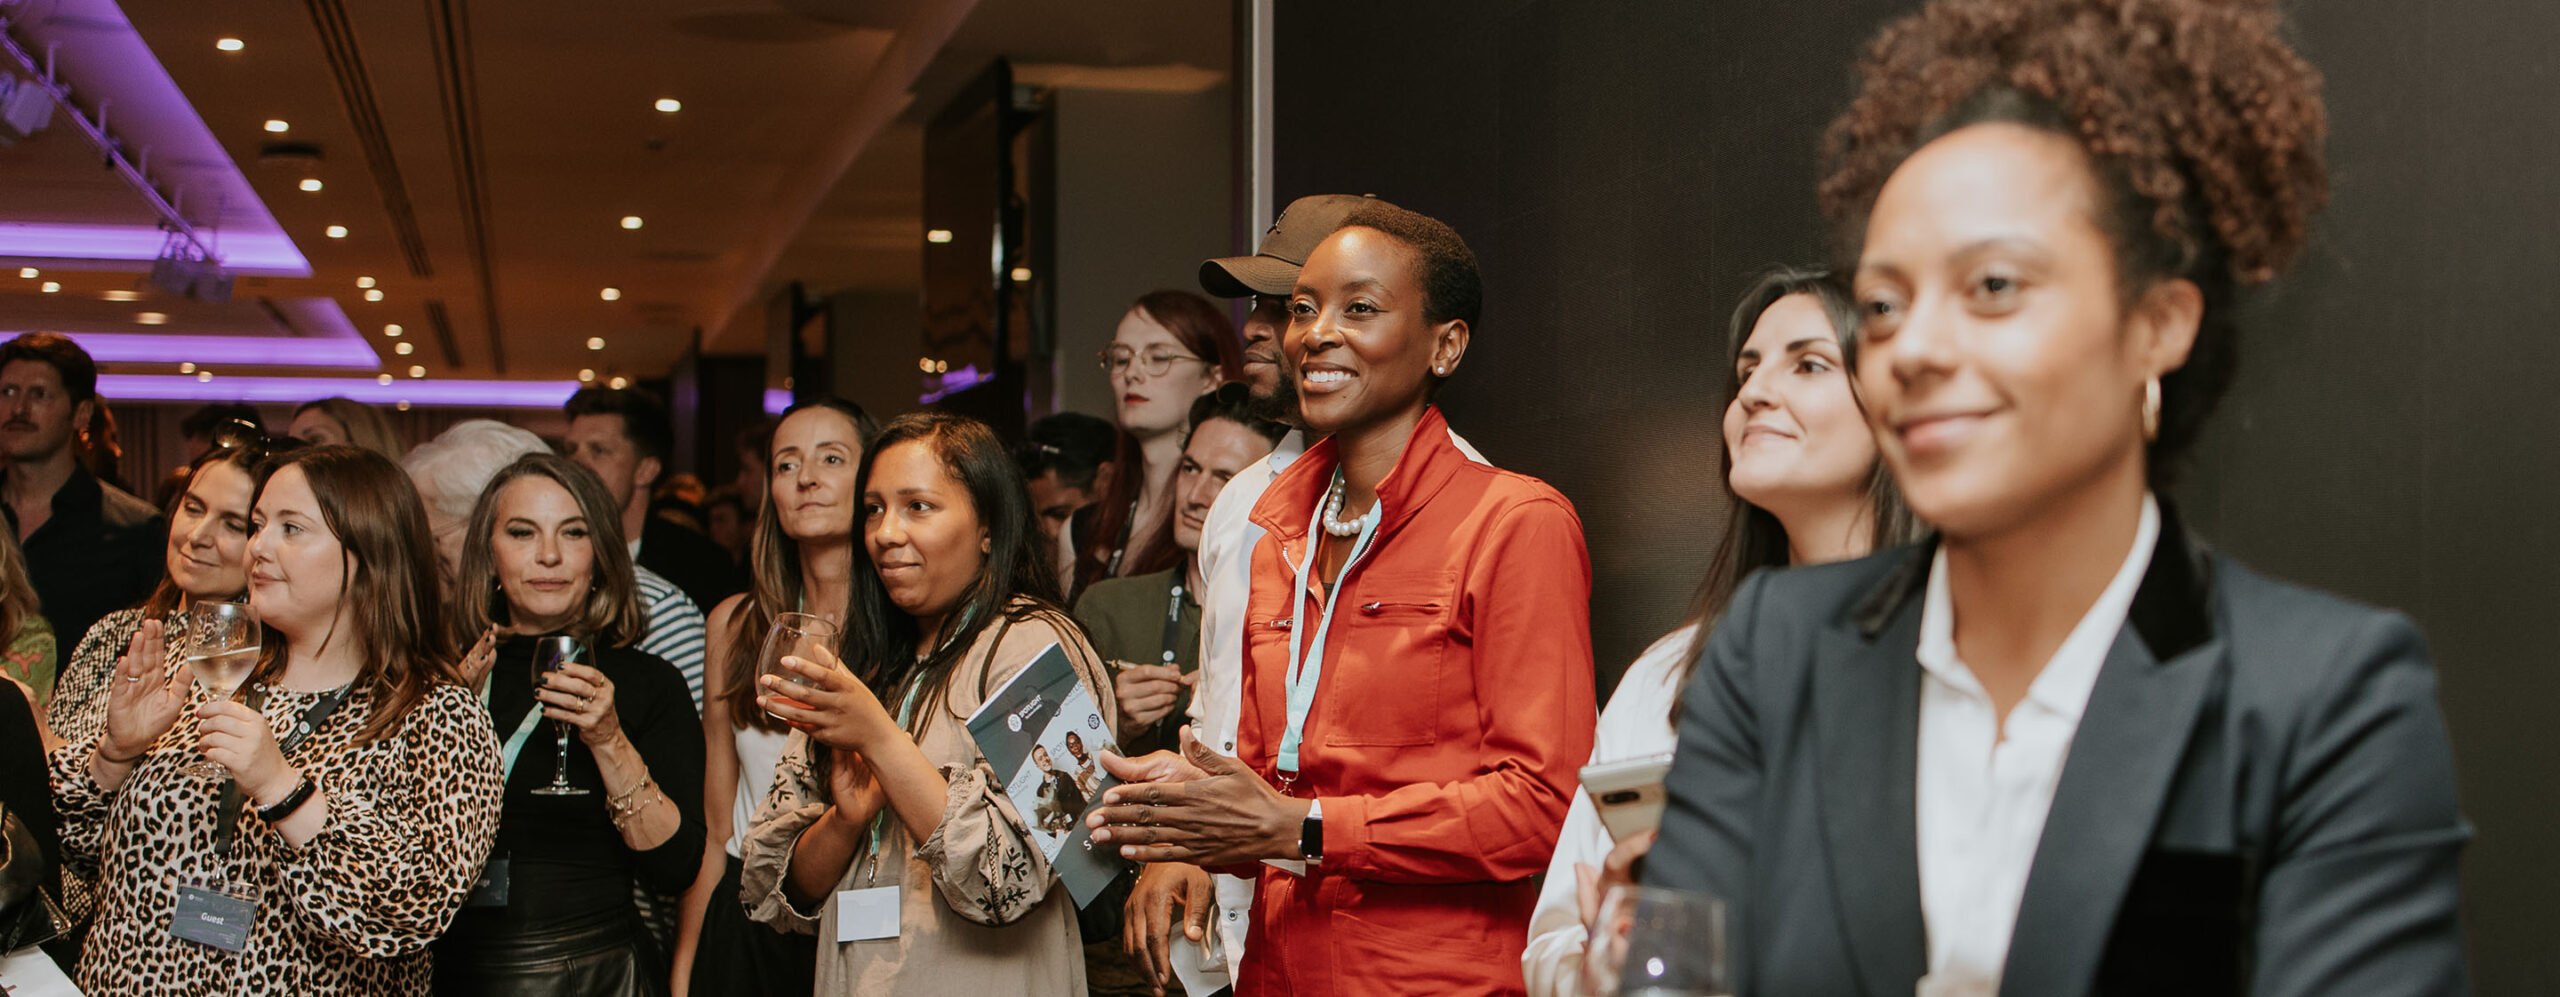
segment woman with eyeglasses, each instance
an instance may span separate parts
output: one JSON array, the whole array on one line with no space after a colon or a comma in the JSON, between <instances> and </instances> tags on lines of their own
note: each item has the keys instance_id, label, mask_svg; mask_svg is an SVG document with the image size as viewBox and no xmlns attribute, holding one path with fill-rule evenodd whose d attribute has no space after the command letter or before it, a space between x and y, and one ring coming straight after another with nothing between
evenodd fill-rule
<instances>
[{"instance_id":1,"label":"woman with eyeglasses","mask_svg":"<svg viewBox=\"0 0 2560 997\"><path fill-rule=\"evenodd\" d=\"M1061 540L1069 604L1094 580L1163 571L1178 565L1182 557L1170 534L1175 472L1188 428L1187 415L1194 399L1241 375L1241 343L1227 315L1199 294L1178 290L1159 290L1140 297L1122 319L1100 363L1112 390L1115 418L1121 431L1113 464L1118 470L1099 499L1072 519Z\"/></svg>"}]
</instances>

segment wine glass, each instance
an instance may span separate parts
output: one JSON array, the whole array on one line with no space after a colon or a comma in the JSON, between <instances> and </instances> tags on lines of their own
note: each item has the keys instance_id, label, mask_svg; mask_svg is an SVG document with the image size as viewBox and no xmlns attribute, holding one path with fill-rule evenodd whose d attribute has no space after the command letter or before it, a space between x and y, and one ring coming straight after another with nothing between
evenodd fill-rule
<instances>
[{"instance_id":1,"label":"wine glass","mask_svg":"<svg viewBox=\"0 0 2560 997\"><path fill-rule=\"evenodd\" d=\"M1726 907L1720 899L1701 892L1666 888L1622 885L1612 888L1602 904L1598 927L1585 956L1585 993L1597 997L1721 997L1732 994L1726 940Z\"/></svg>"},{"instance_id":2,"label":"wine glass","mask_svg":"<svg viewBox=\"0 0 2560 997\"><path fill-rule=\"evenodd\" d=\"M547 636L536 640L533 660L532 679L537 690L542 689L547 676L573 663L584 663L589 649L584 641L574 636ZM555 720L556 738L556 759L554 780L550 784L531 791L534 795L555 796L574 796L593 795L590 790L570 785L567 778L567 750L571 728L567 722ZM537 699L531 708L540 710L544 705Z\"/></svg>"},{"instance_id":3,"label":"wine glass","mask_svg":"<svg viewBox=\"0 0 2560 997\"><path fill-rule=\"evenodd\" d=\"M822 648L831 654L839 648L841 628L832 621L818 615L796 612L779 613L764 642L757 669L758 689L762 689L761 678L766 675L773 675L796 686L805 687L794 673L783 667L782 660L785 656L798 657L805 661L816 662L815 650ZM784 719L774 714L776 720Z\"/></svg>"},{"instance_id":4,"label":"wine glass","mask_svg":"<svg viewBox=\"0 0 2560 997\"><path fill-rule=\"evenodd\" d=\"M183 658L193 674L195 683L204 689L209 700L227 700L235 695L255 666L261 647L263 630L247 604L228 602L195 602L184 612ZM209 759L199 759L184 771L191 776L210 780L225 777L228 771Z\"/></svg>"}]
</instances>

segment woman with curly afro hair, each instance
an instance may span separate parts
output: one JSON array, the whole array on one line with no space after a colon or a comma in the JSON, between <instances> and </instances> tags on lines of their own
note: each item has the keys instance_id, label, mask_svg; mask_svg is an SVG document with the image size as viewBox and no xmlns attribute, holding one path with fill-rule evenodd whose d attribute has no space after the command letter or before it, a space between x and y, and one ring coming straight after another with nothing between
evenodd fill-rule
<instances>
[{"instance_id":1,"label":"woman with curly afro hair","mask_svg":"<svg viewBox=\"0 0 2560 997\"><path fill-rule=\"evenodd\" d=\"M2237 293L2272 278L2299 248L2326 193L2318 75L2283 39L2273 4L2235 0L1939 0L1884 29L1863 61L1860 93L1830 131L1821 197L1852 271L1861 324L1850 362L1870 426L1913 512L1940 531L1921 545L1845 564L1756 576L1737 593L1686 689L1669 808L1648 862L1650 883L1709 891L1728 900L1737 992L1787 995L2442 994L2465 991L2456 864L2467 835L2424 640L2408 619L2258 575L2188 536L2162 490L2231 376Z\"/></svg>"}]
</instances>

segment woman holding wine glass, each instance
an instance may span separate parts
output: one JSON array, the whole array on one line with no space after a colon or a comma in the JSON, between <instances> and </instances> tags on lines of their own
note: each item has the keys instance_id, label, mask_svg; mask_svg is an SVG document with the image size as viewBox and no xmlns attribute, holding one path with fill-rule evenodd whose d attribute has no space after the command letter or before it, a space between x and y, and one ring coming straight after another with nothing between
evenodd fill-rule
<instances>
[{"instance_id":1,"label":"woman holding wine glass","mask_svg":"<svg viewBox=\"0 0 2560 997\"><path fill-rule=\"evenodd\" d=\"M842 666L832 655L784 661L797 683L772 674L759 678L760 706L796 727L743 847L745 889L757 920L788 930L853 940L820 948L815 993L877 996L914 994L1083 994L1084 962L1075 912L1038 843L965 726L970 713L1052 645L1060 646L1110 726L1118 713L1099 657L1060 608L1019 468L990 428L966 417L923 411L892 420L865 453L857 478L865 556L854 561Z\"/></svg>"},{"instance_id":2,"label":"woman holding wine glass","mask_svg":"<svg viewBox=\"0 0 2560 997\"><path fill-rule=\"evenodd\" d=\"M703 805L707 831L700 875L686 899L686 924L699 930L680 932L676 975L692 997L811 992L815 940L804 934L778 932L750 922L741 901L741 839L767 792L791 730L755 703L760 654L773 639L840 629L855 552L856 471L878 426L857 404L833 398L801 404L786 412L763 452L768 479L750 547L751 590L726 600L710 614L703 723L706 753Z\"/></svg>"},{"instance_id":3,"label":"woman holding wine glass","mask_svg":"<svg viewBox=\"0 0 2560 997\"><path fill-rule=\"evenodd\" d=\"M495 731L503 732L504 813L488 863L453 928L436 943L435 991L448 994L561 995L656 995L668 992L668 966L631 901L634 880L654 893L682 893L692 884L701 850L702 747L686 683L673 664L627 646L642 628L633 569L615 507L601 480L569 459L546 453L526 455L494 475L474 510L461 558L453 635L466 638L494 627L500 634L483 693Z\"/></svg>"},{"instance_id":4,"label":"woman holding wine glass","mask_svg":"<svg viewBox=\"0 0 2560 997\"><path fill-rule=\"evenodd\" d=\"M216 445L195 462L178 499L169 510L164 575L157 589L141 605L107 614L82 637L59 673L46 714L47 723L62 742L84 744L94 740L105 722L109 675L145 620L159 620L170 635L182 633L184 609L197 602L237 602L245 599L253 474L262 462L301 444L289 438L265 438L245 423L235 422L216 429ZM184 653L184 641L167 641L172 652ZM182 664L173 655L166 670L174 675Z\"/></svg>"},{"instance_id":5,"label":"woman holding wine glass","mask_svg":"<svg viewBox=\"0 0 2560 997\"><path fill-rule=\"evenodd\" d=\"M98 918L79 966L78 985L88 995L284 991L416 995L428 992L426 947L459 908L488 849L499 815L498 753L484 711L459 682L431 586L433 556L422 507L395 464L369 451L340 446L297 451L278 459L255 489L248 552L250 601L266 632L243 701L190 699L184 680L168 672L164 622L146 619L110 677L106 723L95 740L58 748L49 759L68 861L98 871ZM222 766L229 779L204 782L180 773L200 755Z\"/></svg>"}]
</instances>

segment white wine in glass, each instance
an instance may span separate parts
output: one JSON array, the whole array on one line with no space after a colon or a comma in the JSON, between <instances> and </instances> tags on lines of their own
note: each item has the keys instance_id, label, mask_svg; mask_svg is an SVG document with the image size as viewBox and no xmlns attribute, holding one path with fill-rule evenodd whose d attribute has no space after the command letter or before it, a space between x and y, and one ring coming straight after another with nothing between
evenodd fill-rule
<instances>
[{"instance_id":1,"label":"white wine in glass","mask_svg":"<svg viewBox=\"0 0 2560 997\"><path fill-rule=\"evenodd\" d=\"M204 688L210 700L227 700L235 696L253 669L260 653L263 629L247 604L226 602L197 602L186 608L183 658L198 685ZM200 778L219 779L228 772L208 759L196 762L185 771Z\"/></svg>"},{"instance_id":2,"label":"white wine in glass","mask_svg":"<svg viewBox=\"0 0 2560 997\"><path fill-rule=\"evenodd\" d=\"M813 662L817 660L813 650L823 648L831 654L838 649L842 630L833 622L818 615L796 612L779 613L762 647L757 669L758 691L762 690L761 677L771 674L796 687L802 685L796 675L782 666L782 659L787 656Z\"/></svg>"}]
</instances>

